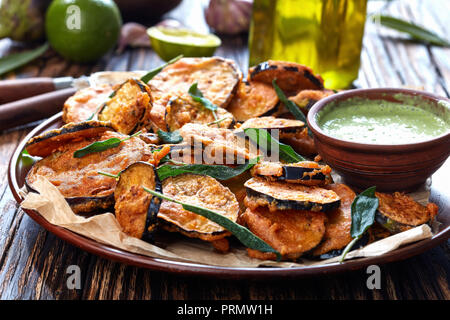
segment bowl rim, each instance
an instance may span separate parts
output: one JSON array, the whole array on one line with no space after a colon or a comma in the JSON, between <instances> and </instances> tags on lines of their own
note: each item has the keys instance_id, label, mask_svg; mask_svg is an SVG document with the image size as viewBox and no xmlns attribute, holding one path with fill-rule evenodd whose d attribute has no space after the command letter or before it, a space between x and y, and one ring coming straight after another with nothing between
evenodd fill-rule
<instances>
[{"instance_id":1,"label":"bowl rim","mask_svg":"<svg viewBox=\"0 0 450 320\"><path fill-rule=\"evenodd\" d=\"M337 146L375 152L376 151L381 151L400 152L413 149L418 149L428 147L432 145L439 144L450 138L450 131L429 139L417 142L401 144L375 144L356 142L341 139L333 137L322 130L316 121L316 114L328 104L337 100L344 100L347 98L356 97L360 97L364 98L365 93L385 93L391 95L399 93L416 96L422 96L436 102L442 100L444 100L450 103L450 99L431 93L419 90L402 88L381 87L383 88L374 88L352 89L337 93L320 100L314 104L312 108L309 111L307 117L307 122L309 127L315 136Z\"/></svg>"}]
</instances>

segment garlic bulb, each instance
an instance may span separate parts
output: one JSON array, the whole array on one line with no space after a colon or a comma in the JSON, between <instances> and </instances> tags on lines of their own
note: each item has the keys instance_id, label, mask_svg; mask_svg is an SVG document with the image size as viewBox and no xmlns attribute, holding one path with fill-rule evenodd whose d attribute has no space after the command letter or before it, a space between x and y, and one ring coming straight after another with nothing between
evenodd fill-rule
<instances>
[{"instance_id":1,"label":"garlic bulb","mask_svg":"<svg viewBox=\"0 0 450 320\"><path fill-rule=\"evenodd\" d=\"M229 34L237 34L243 32L247 32L249 28L252 10L252 0L210 0L209 5L205 11L205 16L207 24L218 33Z\"/></svg>"}]
</instances>

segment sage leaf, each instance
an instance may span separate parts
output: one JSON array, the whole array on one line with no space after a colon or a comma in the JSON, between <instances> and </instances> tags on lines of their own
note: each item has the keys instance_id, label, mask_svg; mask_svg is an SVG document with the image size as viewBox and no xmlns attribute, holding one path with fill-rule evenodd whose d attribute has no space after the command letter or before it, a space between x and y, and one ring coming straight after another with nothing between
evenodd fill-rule
<instances>
[{"instance_id":1,"label":"sage leaf","mask_svg":"<svg viewBox=\"0 0 450 320\"><path fill-rule=\"evenodd\" d=\"M167 66L174 63L183 57L183 55L180 55L172 59L166 63L158 67L153 69L139 79L145 83L148 83L151 79L161 71Z\"/></svg>"},{"instance_id":2,"label":"sage leaf","mask_svg":"<svg viewBox=\"0 0 450 320\"><path fill-rule=\"evenodd\" d=\"M377 14L371 16L372 22L379 23L384 26L395 30L409 34L413 39L427 43L440 46L450 46L450 42L435 33L415 24L406 21L401 19L385 15Z\"/></svg>"},{"instance_id":3,"label":"sage leaf","mask_svg":"<svg viewBox=\"0 0 450 320\"><path fill-rule=\"evenodd\" d=\"M307 120L305 116L301 110L299 108L293 101L289 100L281 89L276 83L276 79L272 80L272 84L276 92L278 97L280 100L297 120L303 121L306 127L307 125L308 135L312 137L312 133L307 124Z\"/></svg>"},{"instance_id":4,"label":"sage leaf","mask_svg":"<svg viewBox=\"0 0 450 320\"><path fill-rule=\"evenodd\" d=\"M155 196L165 200L179 204L186 210L200 215L218 224L232 233L240 242L246 246L246 247L264 252L271 252L276 254L278 260L282 259L280 253L274 249L264 241L253 233L248 229L234 222L221 214L209 209L179 201L147 188L143 186L144 190Z\"/></svg>"},{"instance_id":5,"label":"sage leaf","mask_svg":"<svg viewBox=\"0 0 450 320\"><path fill-rule=\"evenodd\" d=\"M219 108L209 100L203 96L202 92L198 89L198 84L197 82L193 84L189 88L188 92L194 101L201 103L204 107L212 111L214 116L215 120L217 120L217 117L215 111Z\"/></svg>"},{"instance_id":6,"label":"sage leaf","mask_svg":"<svg viewBox=\"0 0 450 320\"><path fill-rule=\"evenodd\" d=\"M295 152L291 146L281 143L277 139L273 138L267 130L258 128L248 128L244 129L244 133L248 136L250 140L254 142L259 148L264 149L266 153L270 152L274 152L276 150L272 150L272 146L275 146L278 150L279 158L283 160L288 163L292 163L307 160Z\"/></svg>"},{"instance_id":7,"label":"sage leaf","mask_svg":"<svg viewBox=\"0 0 450 320\"><path fill-rule=\"evenodd\" d=\"M166 132L159 129L158 129L157 133L159 138L160 138L164 145L165 144L177 144L183 141L183 139L178 130L177 130L170 132Z\"/></svg>"},{"instance_id":8,"label":"sage leaf","mask_svg":"<svg viewBox=\"0 0 450 320\"><path fill-rule=\"evenodd\" d=\"M346 247L342 253L340 261L343 262L346 255L354 245L374 222L375 218L375 214L378 208L379 201L375 194L376 187L374 186L365 190L355 197L352 203L351 208L352 223L351 226L351 235L353 239Z\"/></svg>"},{"instance_id":9,"label":"sage leaf","mask_svg":"<svg viewBox=\"0 0 450 320\"><path fill-rule=\"evenodd\" d=\"M157 168L157 172L158 176L161 181L169 177L176 176L185 173L192 173L196 174L207 175L219 180L227 180L237 176L248 170L254 166L258 161L259 157L251 160L244 164L234 167L234 168L222 165L189 164L179 166L166 164L161 166Z\"/></svg>"},{"instance_id":10,"label":"sage leaf","mask_svg":"<svg viewBox=\"0 0 450 320\"><path fill-rule=\"evenodd\" d=\"M34 49L18 53L14 53L1 58L0 59L0 75L6 73L26 64L40 56L47 50L49 46L48 43L44 43L44 44Z\"/></svg>"},{"instance_id":11,"label":"sage leaf","mask_svg":"<svg viewBox=\"0 0 450 320\"><path fill-rule=\"evenodd\" d=\"M85 147L82 148L75 151L73 155L74 158L80 158L92 153L101 152L119 146L121 142L125 141L134 137L140 134L142 132L140 131L136 133L123 139L116 138L116 137L101 141L97 141L90 144Z\"/></svg>"}]
</instances>

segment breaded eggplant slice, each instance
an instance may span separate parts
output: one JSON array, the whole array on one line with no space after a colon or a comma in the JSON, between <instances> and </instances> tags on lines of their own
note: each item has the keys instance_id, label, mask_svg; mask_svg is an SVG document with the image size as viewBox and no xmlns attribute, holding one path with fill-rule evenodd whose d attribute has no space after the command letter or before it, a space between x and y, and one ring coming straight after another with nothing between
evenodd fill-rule
<instances>
[{"instance_id":1,"label":"breaded eggplant slice","mask_svg":"<svg viewBox=\"0 0 450 320\"><path fill-rule=\"evenodd\" d=\"M29 154L33 156L45 157L52 154L55 151L66 146L65 145L73 141L79 141L85 139L99 137L107 131L114 131L111 123L93 120L77 123L69 123L58 129L49 130L38 136L32 138L26 143L25 147Z\"/></svg>"},{"instance_id":2,"label":"breaded eggplant slice","mask_svg":"<svg viewBox=\"0 0 450 320\"><path fill-rule=\"evenodd\" d=\"M318 212L319 211L327 212L339 207L340 203L340 197L334 191L312 186L305 186L298 184L292 184L281 182L269 181L263 178L255 177L245 183L247 194L247 207L253 208L260 206L268 207L272 211L293 209L294 210L306 210Z\"/></svg>"},{"instance_id":3,"label":"breaded eggplant slice","mask_svg":"<svg viewBox=\"0 0 450 320\"><path fill-rule=\"evenodd\" d=\"M302 132L295 136L282 138L280 140L284 143L289 145L298 153L305 156L312 156L317 154L318 153L314 142L314 139L308 135L308 132L306 128L302 131Z\"/></svg>"},{"instance_id":4,"label":"breaded eggplant slice","mask_svg":"<svg viewBox=\"0 0 450 320\"><path fill-rule=\"evenodd\" d=\"M356 195L354 191L345 184L330 184L325 188L332 190L340 197L341 201L340 207L327 213L327 219L325 223L325 234L320 244L314 249L312 254L315 256L319 256L334 250L340 250L344 248L352 241L351 230L352 217L351 214L351 206Z\"/></svg>"},{"instance_id":5,"label":"breaded eggplant slice","mask_svg":"<svg viewBox=\"0 0 450 320\"><path fill-rule=\"evenodd\" d=\"M159 179L154 166L145 162L136 162L127 167L121 174L114 192L115 206L114 204L116 218L122 228L122 231L129 235L149 242L153 242L153 235L157 226L157 215L161 204L161 200L145 191L143 187L162 193L162 185Z\"/></svg>"},{"instance_id":6,"label":"breaded eggplant slice","mask_svg":"<svg viewBox=\"0 0 450 320\"><path fill-rule=\"evenodd\" d=\"M299 91L307 89L318 90L324 89L323 80L320 75L314 75L313 70L306 66L291 62L268 60L257 65L249 69L248 80L251 81L257 81L266 83L272 86L272 81L276 80L277 85L288 95L296 95Z\"/></svg>"},{"instance_id":7,"label":"breaded eggplant slice","mask_svg":"<svg viewBox=\"0 0 450 320\"><path fill-rule=\"evenodd\" d=\"M152 92L156 100L160 99L169 93L173 93L173 97L182 93L187 93L192 84L198 83L198 88L206 98L219 107L226 109L237 89L238 85L242 78L242 74L234 61L218 57L204 57L202 58L183 58L176 62L166 67L149 82Z\"/></svg>"},{"instance_id":8,"label":"breaded eggplant slice","mask_svg":"<svg viewBox=\"0 0 450 320\"><path fill-rule=\"evenodd\" d=\"M169 177L163 181L163 193L168 196L180 201L209 209L221 214L236 223L239 213L239 204L234 194L226 187L221 184L215 179L209 176L198 175L194 174L183 174L173 177ZM158 219L162 222L162 226L169 231L176 231L192 238L197 238L207 241L213 241L218 240L230 235L230 232L219 225L204 217L189 211L183 209L181 205L164 200L161 205L158 215Z\"/></svg>"},{"instance_id":9,"label":"breaded eggplant slice","mask_svg":"<svg viewBox=\"0 0 450 320\"><path fill-rule=\"evenodd\" d=\"M381 225L393 234L400 232L405 231L420 225L431 222L437 214L439 209L437 205L433 203L428 203L426 207L417 202L411 197L403 193L397 192L390 194L376 192L376 196L379 200L379 205L374 219Z\"/></svg>"},{"instance_id":10,"label":"breaded eggplant slice","mask_svg":"<svg viewBox=\"0 0 450 320\"><path fill-rule=\"evenodd\" d=\"M243 163L247 160L255 157L257 155L251 155L245 145L245 139L237 137L232 130L219 128L201 124L188 123L178 130L183 139L183 143L191 146L194 152L201 152L206 161L215 160L214 163L221 164L232 164ZM244 160L241 162L237 162L237 160Z\"/></svg>"},{"instance_id":11,"label":"breaded eggplant slice","mask_svg":"<svg viewBox=\"0 0 450 320\"><path fill-rule=\"evenodd\" d=\"M249 82L241 81L236 94L228 107L228 111L231 112L237 121L245 121L252 118L267 115L276 115L278 110L279 99L272 85L266 83L254 81Z\"/></svg>"},{"instance_id":12,"label":"breaded eggplant slice","mask_svg":"<svg viewBox=\"0 0 450 320\"><path fill-rule=\"evenodd\" d=\"M284 181L290 183L296 183L311 186L323 186L332 183L331 172L331 168L327 165L321 165L313 161L303 161L296 163L290 163L286 164L277 162L273 162L261 161L251 168L251 172L254 177L263 177L270 181Z\"/></svg>"},{"instance_id":13,"label":"breaded eggplant slice","mask_svg":"<svg viewBox=\"0 0 450 320\"><path fill-rule=\"evenodd\" d=\"M90 118L100 110L100 105L104 104L108 99L109 95L113 92L112 86L108 84L104 84L94 87L89 87L78 90L74 95L68 98L64 104L62 118L65 123L75 122L76 123L85 121Z\"/></svg>"},{"instance_id":14,"label":"breaded eggplant slice","mask_svg":"<svg viewBox=\"0 0 450 320\"><path fill-rule=\"evenodd\" d=\"M179 129L188 123L193 123L208 124L218 120L223 120L212 126L223 128L229 128L233 125L234 121L233 115L226 110L219 107L215 112L217 118L215 118L212 111L204 107L201 103L193 101L191 97L184 96L182 97L177 97L170 100L166 108L166 116L167 131L174 131Z\"/></svg>"},{"instance_id":15,"label":"breaded eggplant slice","mask_svg":"<svg viewBox=\"0 0 450 320\"><path fill-rule=\"evenodd\" d=\"M50 155L35 163L26 176L26 186L33 191L33 184L38 176L43 176L55 185L68 202L75 213L89 213L97 210L110 208L114 203L113 193L117 183L115 178L97 174L101 171L116 175L133 163L139 161L150 161L152 157L151 149L139 138L135 137L122 142L119 146L99 152L88 154L80 158L74 158L74 152L96 141L101 141L113 138L124 139L125 135L111 131L106 131L99 137L81 138L62 145Z\"/></svg>"},{"instance_id":16,"label":"breaded eggplant slice","mask_svg":"<svg viewBox=\"0 0 450 320\"><path fill-rule=\"evenodd\" d=\"M301 111L303 111L306 115L309 110L315 103L321 99L329 96L335 93L331 90L325 89L321 90L303 90L301 91L296 95L288 98L292 101L299 106Z\"/></svg>"},{"instance_id":17,"label":"breaded eggplant slice","mask_svg":"<svg viewBox=\"0 0 450 320\"><path fill-rule=\"evenodd\" d=\"M290 119L276 118L272 116L265 116L267 117L252 118L246 121L237 129L234 131L237 133L241 132L245 129L252 128L256 128L268 130L278 130L278 135L279 139L292 137L297 136L301 134L305 127L304 122L298 120Z\"/></svg>"},{"instance_id":18,"label":"breaded eggplant slice","mask_svg":"<svg viewBox=\"0 0 450 320\"><path fill-rule=\"evenodd\" d=\"M119 133L130 134L149 126L150 118L150 114L152 106L150 88L140 80L136 79L129 79L120 85L113 93L111 97L102 107L98 115L98 119L102 121L110 121L113 126Z\"/></svg>"},{"instance_id":19,"label":"breaded eggplant slice","mask_svg":"<svg viewBox=\"0 0 450 320\"><path fill-rule=\"evenodd\" d=\"M304 253L309 251L319 244L325 232L325 227L326 215L322 212L315 212L299 210L289 210L271 211L267 208L263 207L258 207L253 209L248 208L242 216L243 220L249 229L256 235L266 242L280 253L284 259L295 260ZM262 259L274 259L277 257L272 253L263 253L256 250L247 249L250 257Z\"/></svg>"}]
</instances>

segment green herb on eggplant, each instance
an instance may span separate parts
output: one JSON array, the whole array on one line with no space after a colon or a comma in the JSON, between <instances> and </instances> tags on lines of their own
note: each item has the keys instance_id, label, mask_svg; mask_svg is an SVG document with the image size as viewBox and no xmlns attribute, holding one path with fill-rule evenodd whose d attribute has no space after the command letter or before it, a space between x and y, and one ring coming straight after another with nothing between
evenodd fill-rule
<instances>
[{"instance_id":1,"label":"green herb on eggplant","mask_svg":"<svg viewBox=\"0 0 450 320\"><path fill-rule=\"evenodd\" d=\"M295 152L291 146L284 144L280 142L276 139L272 137L268 131L264 129L252 128L248 128L243 131L249 138L252 141L259 147L265 149L266 153L270 152L274 152L276 150L272 150L272 146L275 146L275 149L278 149L279 158L283 160L288 163L292 163L307 160Z\"/></svg>"},{"instance_id":2,"label":"green herb on eggplant","mask_svg":"<svg viewBox=\"0 0 450 320\"><path fill-rule=\"evenodd\" d=\"M178 130L177 130L170 132L166 132L159 129L158 129L157 133L159 137L163 144L177 144L183 141L183 139Z\"/></svg>"},{"instance_id":3,"label":"green herb on eggplant","mask_svg":"<svg viewBox=\"0 0 450 320\"><path fill-rule=\"evenodd\" d=\"M218 120L211 122L210 122L205 125L209 126L215 124L219 124L225 120L230 119L229 117L226 117L222 118Z\"/></svg>"},{"instance_id":4,"label":"green herb on eggplant","mask_svg":"<svg viewBox=\"0 0 450 320\"><path fill-rule=\"evenodd\" d=\"M111 138L106 140L93 142L89 145L85 147L75 151L73 155L74 158L81 158L87 155L92 153L101 152L119 146L121 142L128 140L140 134L142 132L140 131L134 134L123 139L115 138Z\"/></svg>"},{"instance_id":5,"label":"green herb on eggplant","mask_svg":"<svg viewBox=\"0 0 450 320\"><path fill-rule=\"evenodd\" d=\"M158 67L153 69L139 79L145 83L147 83L156 75L167 66L174 63L183 57L183 55L180 55L172 59L166 63Z\"/></svg>"},{"instance_id":6,"label":"green herb on eggplant","mask_svg":"<svg viewBox=\"0 0 450 320\"><path fill-rule=\"evenodd\" d=\"M218 118L217 120L216 110L219 108L209 100L203 96L202 92L198 89L198 84L197 82L193 84L189 88L188 92L194 101L201 103L204 107L212 111L214 116L214 118L217 122Z\"/></svg>"},{"instance_id":7,"label":"green herb on eggplant","mask_svg":"<svg viewBox=\"0 0 450 320\"><path fill-rule=\"evenodd\" d=\"M28 63L37 58L47 51L49 44L45 42L44 44L34 49L22 52L16 53L11 54L0 58L0 75L6 73L24 65Z\"/></svg>"},{"instance_id":8,"label":"green herb on eggplant","mask_svg":"<svg viewBox=\"0 0 450 320\"><path fill-rule=\"evenodd\" d=\"M402 32L409 34L413 39L434 45L450 47L450 42L436 34L422 27L412 23L390 16L377 14L371 16L371 20L384 26Z\"/></svg>"},{"instance_id":9,"label":"green herb on eggplant","mask_svg":"<svg viewBox=\"0 0 450 320\"><path fill-rule=\"evenodd\" d=\"M306 126L308 131L308 135L312 137L312 133L307 124L307 121L305 116L301 110L299 108L293 101L289 100L281 89L277 84L275 78L272 82L274 88L276 92L279 99L293 115L296 119L301 121L304 122L305 126Z\"/></svg>"},{"instance_id":10,"label":"green herb on eggplant","mask_svg":"<svg viewBox=\"0 0 450 320\"><path fill-rule=\"evenodd\" d=\"M101 102L96 108L94 112L90 115L91 116L84 121L89 121L94 119L98 113L105 103L106 102ZM112 93L111 95L107 98L111 98L111 97ZM113 93L115 93L114 91Z\"/></svg>"},{"instance_id":11,"label":"green herb on eggplant","mask_svg":"<svg viewBox=\"0 0 450 320\"><path fill-rule=\"evenodd\" d=\"M157 172L158 176L161 181L169 177L176 176L185 173L191 173L196 174L207 175L219 180L227 180L239 175L244 172L250 169L259 161L259 157L252 159L246 163L240 165L233 168L227 166L221 165L188 164L179 166L166 164L157 168Z\"/></svg>"},{"instance_id":12,"label":"green herb on eggplant","mask_svg":"<svg viewBox=\"0 0 450 320\"><path fill-rule=\"evenodd\" d=\"M119 179L121 172L119 172L119 173L115 175L110 173L101 171L97 171L98 174L113 178L118 179Z\"/></svg>"},{"instance_id":13,"label":"green herb on eggplant","mask_svg":"<svg viewBox=\"0 0 450 320\"><path fill-rule=\"evenodd\" d=\"M367 230L374 222L375 218L375 214L378 208L379 202L378 198L375 195L375 191L376 187L374 186L365 190L356 196L352 203L351 208L352 223L351 226L351 235L353 239L346 247L343 252L341 256L340 262L343 262L347 253L350 251L353 246L363 235Z\"/></svg>"},{"instance_id":14,"label":"green herb on eggplant","mask_svg":"<svg viewBox=\"0 0 450 320\"><path fill-rule=\"evenodd\" d=\"M165 200L179 204L186 210L200 215L218 224L229 231L243 244L247 247L253 249L263 252L268 252L275 253L278 261L281 260L281 256L279 252L273 248L260 238L255 235L248 229L234 222L221 214L209 209L179 201L147 188L143 186L144 190L155 196Z\"/></svg>"}]
</instances>

